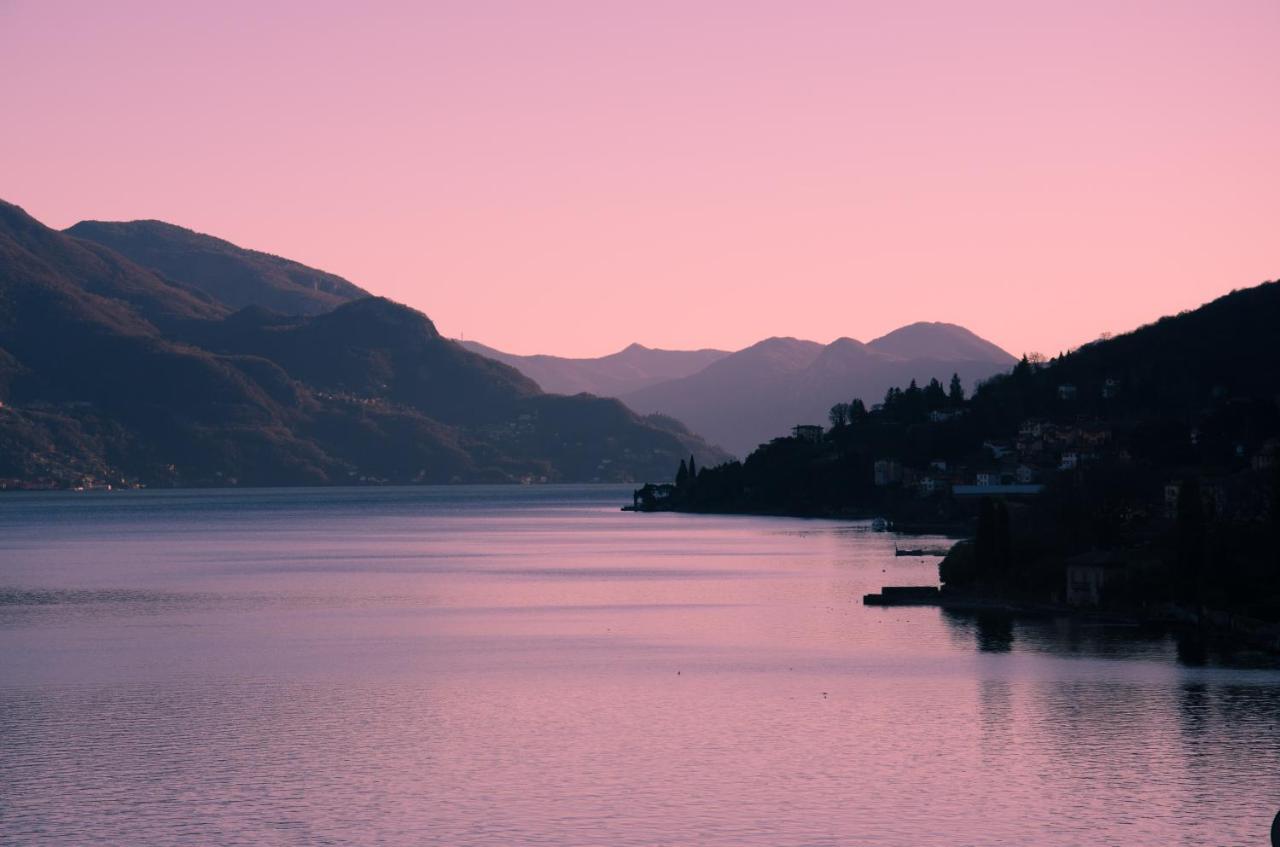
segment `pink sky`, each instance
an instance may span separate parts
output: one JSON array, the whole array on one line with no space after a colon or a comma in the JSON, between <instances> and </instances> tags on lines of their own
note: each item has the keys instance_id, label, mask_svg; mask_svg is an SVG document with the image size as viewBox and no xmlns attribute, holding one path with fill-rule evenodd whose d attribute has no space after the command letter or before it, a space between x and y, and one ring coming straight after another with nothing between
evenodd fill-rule
<instances>
[{"instance_id":1,"label":"pink sky","mask_svg":"<svg viewBox=\"0 0 1280 847\"><path fill-rule=\"evenodd\" d=\"M595 356L636 341L655 346L736 348L771 335L869 338L915 319L959 322L1013 351L1055 352L1280 275L1280 2L1027 3L681 2L485 2L380 4L326 3L58 3L0 0L0 195L57 228L82 219L160 218L342 274L368 289L421 308L445 331L514 351Z\"/></svg>"}]
</instances>

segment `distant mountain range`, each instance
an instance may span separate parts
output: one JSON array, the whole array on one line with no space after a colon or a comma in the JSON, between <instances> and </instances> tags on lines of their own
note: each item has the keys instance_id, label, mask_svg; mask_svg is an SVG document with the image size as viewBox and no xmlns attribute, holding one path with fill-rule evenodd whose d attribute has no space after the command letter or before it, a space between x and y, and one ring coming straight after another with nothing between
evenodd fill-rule
<instances>
[{"instance_id":1,"label":"distant mountain range","mask_svg":"<svg viewBox=\"0 0 1280 847\"><path fill-rule=\"evenodd\" d=\"M729 355L728 351L709 349L686 351L656 349L634 344L616 353L596 358L567 358L548 355L521 355L509 354L473 341L460 341L467 349L516 368L533 380L545 391L566 394L585 392L601 396L618 397L658 383L696 373L715 361Z\"/></svg>"},{"instance_id":2,"label":"distant mountain range","mask_svg":"<svg viewBox=\"0 0 1280 847\"><path fill-rule=\"evenodd\" d=\"M512 365L547 389L576 389L619 398L636 411L674 416L714 443L743 457L759 444L789 432L795 424L825 424L830 406L859 397L869 406L879 401L890 387L936 378L945 384L957 373L966 387L1008 369L1017 361L1012 355L962 327L944 323L914 323L866 343L843 337L827 345L793 338L770 338L732 354L716 350L682 351L652 350L636 345L602 359L570 359L547 356L512 356L469 341L470 349Z\"/></svg>"},{"instance_id":3,"label":"distant mountain range","mask_svg":"<svg viewBox=\"0 0 1280 847\"><path fill-rule=\"evenodd\" d=\"M375 297L339 277L160 222L78 224L65 234L43 226L16 206L0 202L0 483L21 485L137 481L153 485L326 484L351 482L548 481L628 480L669 477L681 457L693 453L704 465L724 457L677 422L662 416L639 417L615 399L546 394L516 370L473 353L439 335L430 319L413 309Z\"/></svg>"}]
</instances>

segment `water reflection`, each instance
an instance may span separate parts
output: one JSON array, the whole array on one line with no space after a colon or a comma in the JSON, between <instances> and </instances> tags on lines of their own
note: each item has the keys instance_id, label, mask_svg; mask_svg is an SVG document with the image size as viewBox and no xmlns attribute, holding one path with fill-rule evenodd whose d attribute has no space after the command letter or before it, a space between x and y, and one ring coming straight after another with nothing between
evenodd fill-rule
<instances>
[{"instance_id":1,"label":"water reflection","mask_svg":"<svg viewBox=\"0 0 1280 847\"><path fill-rule=\"evenodd\" d=\"M1280 669L1280 657L1254 650L1229 640L1212 638L1194 629L1142 626L1055 615L1024 615L990 610L974 611L943 609L940 614L948 629L950 642L958 646L971 646L981 652L1000 653L1015 650L1081 658L1169 660L1186 667Z\"/></svg>"},{"instance_id":2,"label":"water reflection","mask_svg":"<svg viewBox=\"0 0 1280 847\"><path fill-rule=\"evenodd\" d=\"M113 499L0 499L0 843L219 843L889 845L950 844L1261 844L1280 787L1280 672L1239 667L1212 645L1193 667L1189 649L1167 634L1063 620L861 606L860 596L885 584L921 584L936 576L936 557L894 557L894 536L839 522L621 514L625 490L464 490L376 491L159 493Z\"/></svg>"}]
</instances>

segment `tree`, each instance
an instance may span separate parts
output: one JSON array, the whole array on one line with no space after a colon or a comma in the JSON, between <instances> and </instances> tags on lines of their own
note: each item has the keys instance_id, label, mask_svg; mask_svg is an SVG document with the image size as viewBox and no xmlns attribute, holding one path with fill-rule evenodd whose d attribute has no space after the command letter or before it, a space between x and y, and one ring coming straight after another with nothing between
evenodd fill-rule
<instances>
[{"instance_id":1,"label":"tree","mask_svg":"<svg viewBox=\"0 0 1280 847\"><path fill-rule=\"evenodd\" d=\"M684 488L688 482L688 468L686 462L682 459L676 475L675 482L677 488Z\"/></svg>"},{"instance_id":2,"label":"tree","mask_svg":"<svg viewBox=\"0 0 1280 847\"><path fill-rule=\"evenodd\" d=\"M984 496L980 504L974 544L977 569L983 579L999 582L1008 578L1012 568L1010 520L1007 505L1001 500Z\"/></svg>"},{"instance_id":3,"label":"tree","mask_svg":"<svg viewBox=\"0 0 1280 847\"><path fill-rule=\"evenodd\" d=\"M838 429L842 428L849 423L851 406L847 403L837 403L831 407L829 414L829 420L833 428Z\"/></svg>"},{"instance_id":4,"label":"tree","mask_svg":"<svg viewBox=\"0 0 1280 847\"><path fill-rule=\"evenodd\" d=\"M861 398L854 398L849 406L849 419L851 423L856 423L860 422L868 416L867 408Z\"/></svg>"},{"instance_id":5,"label":"tree","mask_svg":"<svg viewBox=\"0 0 1280 847\"><path fill-rule=\"evenodd\" d=\"M961 379L957 373L953 373L950 383L948 397L949 401L953 404L958 405L964 402L965 398L965 393Z\"/></svg>"},{"instance_id":6,"label":"tree","mask_svg":"<svg viewBox=\"0 0 1280 847\"><path fill-rule=\"evenodd\" d=\"M947 400L947 395L941 384L936 378L932 378L923 391L926 408L930 411L934 411L943 407Z\"/></svg>"},{"instance_id":7,"label":"tree","mask_svg":"<svg viewBox=\"0 0 1280 847\"><path fill-rule=\"evenodd\" d=\"M689 481L692 482L696 480L697 476L697 470L694 457L691 453L688 465L688 473Z\"/></svg>"},{"instance_id":8,"label":"tree","mask_svg":"<svg viewBox=\"0 0 1280 847\"><path fill-rule=\"evenodd\" d=\"M899 419L908 422L918 421L926 416L925 401L925 394L918 385L916 380L912 378L906 390L901 393L900 400Z\"/></svg>"}]
</instances>

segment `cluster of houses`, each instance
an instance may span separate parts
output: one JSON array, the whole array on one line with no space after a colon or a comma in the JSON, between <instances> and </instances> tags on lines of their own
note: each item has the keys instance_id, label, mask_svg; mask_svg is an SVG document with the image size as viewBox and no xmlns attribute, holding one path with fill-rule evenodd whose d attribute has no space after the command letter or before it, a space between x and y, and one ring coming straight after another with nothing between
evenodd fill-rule
<instances>
[{"instance_id":1,"label":"cluster of houses","mask_svg":"<svg viewBox=\"0 0 1280 847\"><path fill-rule=\"evenodd\" d=\"M1201 481L1198 486L1202 513L1212 519L1229 523L1253 523L1266 520L1272 508L1271 499L1274 495L1269 479L1259 473L1240 473L1227 475ZM1180 480L1172 480L1165 484L1163 493L1164 517L1172 521L1178 516L1184 483ZM1252 465L1252 470L1268 470L1276 465L1259 462ZM1275 462L1274 455L1277 451L1273 445L1266 461Z\"/></svg>"},{"instance_id":2,"label":"cluster of houses","mask_svg":"<svg viewBox=\"0 0 1280 847\"><path fill-rule=\"evenodd\" d=\"M947 491L956 496L1033 495L1042 490L1044 479L1053 472L1071 470L1111 452L1111 431L1105 424L1094 422L1063 424L1037 419L1023 421L1015 441L988 440L983 443L982 456L962 465L939 459L931 461L925 469L906 467L898 459L884 458L875 462L873 473L875 486L901 486L914 490L923 497Z\"/></svg>"}]
</instances>

